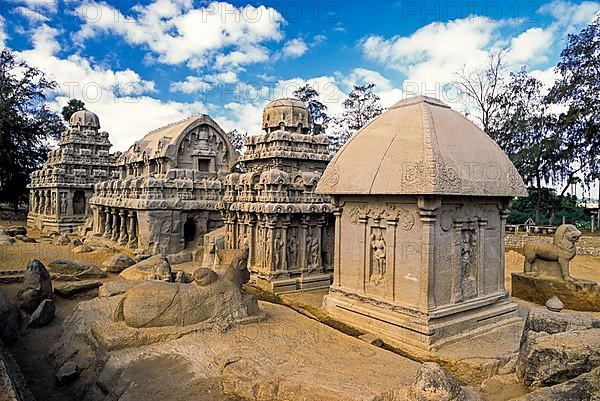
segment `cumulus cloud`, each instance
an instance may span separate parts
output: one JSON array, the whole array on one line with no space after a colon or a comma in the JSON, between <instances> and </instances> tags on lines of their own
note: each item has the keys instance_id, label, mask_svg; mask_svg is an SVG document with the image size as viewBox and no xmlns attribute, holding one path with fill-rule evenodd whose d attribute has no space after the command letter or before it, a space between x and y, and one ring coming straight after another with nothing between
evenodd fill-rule
<instances>
[{"instance_id":1,"label":"cumulus cloud","mask_svg":"<svg viewBox=\"0 0 600 401\"><path fill-rule=\"evenodd\" d=\"M296 38L286 42L282 51L284 58L296 58L301 56L308 51L308 46L301 38Z\"/></svg>"},{"instance_id":2,"label":"cumulus cloud","mask_svg":"<svg viewBox=\"0 0 600 401\"><path fill-rule=\"evenodd\" d=\"M459 70L466 61L478 66L488 58L486 50L495 42L501 22L481 17L470 17L444 23L436 22L427 25L419 29L409 36L397 36L387 39L375 35L366 37L361 43L364 54L369 59L380 63L405 74L410 81L436 83L450 82L453 78L453 72Z\"/></svg>"},{"instance_id":3,"label":"cumulus cloud","mask_svg":"<svg viewBox=\"0 0 600 401\"><path fill-rule=\"evenodd\" d=\"M518 66L533 63L537 64L548 62L548 52L550 49L549 45L553 42L554 36L552 30L536 27L531 28L511 39L510 50L507 60L518 68Z\"/></svg>"},{"instance_id":4,"label":"cumulus cloud","mask_svg":"<svg viewBox=\"0 0 600 401\"><path fill-rule=\"evenodd\" d=\"M35 10L45 14L56 14L58 7L58 0L9 0L13 3L19 4L24 6L30 10Z\"/></svg>"},{"instance_id":5,"label":"cumulus cloud","mask_svg":"<svg viewBox=\"0 0 600 401\"><path fill-rule=\"evenodd\" d=\"M222 73L212 74L208 74L201 77L193 76L187 76L185 80L171 83L170 88L171 92L177 92L187 94L200 93L209 91L217 85L224 84L233 84L237 82L238 78L236 73L232 71L227 71Z\"/></svg>"},{"instance_id":6,"label":"cumulus cloud","mask_svg":"<svg viewBox=\"0 0 600 401\"><path fill-rule=\"evenodd\" d=\"M15 12L21 15L27 19L31 24L37 24L35 23L45 22L49 21L49 18L43 14L39 12L29 8L20 6L22 7L19 7L15 8Z\"/></svg>"},{"instance_id":7,"label":"cumulus cloud","mask_svg":"<svg viewBox=\"0 0 600 401\"><path fill-rule=\"evenodd\" d=\"M113 34L124 38L128 44L146 46L161 63L172 64L186 63L193 68L214 65L218 68L233 68L268 60L268 49L262 44L271 41L280 41L283 37L281 27L285 21L281 14L273 8L249 5L237 7L225 2L212 2L202 7L194 8L190 0L154 0L151 4L133 7L131 15L123 15L119 10L104 2L87 2L77 7L77 14L84 20L84 24L74 37L82 42L100 33Z\"/></svg>"},{"instance_id":8,"label":"cumulus cloud","mask_svg":"<svg viewBox=\"0 0 600 401\"><path fill-rule=\"evenodd\" d=\"M138 73L129 69L121 70L113 70L94 65L89 60L78 55L71 55L66 58L55 56L60 44L56 40L59 31L46 25L42 25L33 31L33 48L16 53L29 64L40 68L58 83L57 93L50 105L55 111L59 111L71 97L81 99L86 103L85 107L99 115L103 129L109 132L111 140L116 150L125 150L134 142L151 130L190 115L206 112L207 108L202 102L185 103L161 100L150 96L155 90L154 82L142 79Z\"/></svg>"},{"instance_id":9,"label":"cumulus cloud","mask_svg":"<svg viewBox=\"0 0 600 401\"><path fill-rule=\"evenodd\" d=\"M8 39L8 35L6 34L5 27L6 29L5 23L5 19L0 14L0 47L4 48L6 45L6 43L5 43Z\"/></svg>"}]
</instances>

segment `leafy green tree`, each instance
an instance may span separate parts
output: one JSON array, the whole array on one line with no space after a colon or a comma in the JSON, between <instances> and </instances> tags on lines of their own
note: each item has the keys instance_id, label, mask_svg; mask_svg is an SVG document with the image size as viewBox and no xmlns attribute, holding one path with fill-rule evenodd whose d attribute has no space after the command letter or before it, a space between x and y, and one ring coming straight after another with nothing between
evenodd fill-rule
<instances>
[{"instance_id":1,"label":"leafy green tree","mask_svg":"<svg viewBox=\"0 0 600 401\"><path fill-rule=\"evenodd\" d=\"M545 187L540 189L533 187L528 187L529 195L530 196L516 199L513 203L510 214L507 220L508 224L524 224L529 218L534 219L537 213L541 216L538 224L549 225L560 225L564 216L567 222L579 226L583 226L589 223L589 218L586 214L585 209L577 205L577 198L572 195L558 195L554 189ZM538 198L542 198L541 207L538 211L537 201Z\"/></svg>"},{"instance_id":2,"label":"leafy green tree","mask_svg":"<svg viewBox=\"0 0 600 401\"><path fill-rule=\"evenodd\" d=\"M236 129L233 130L226 133L232 145L237 152L241 154L243 152L245 144L245 141L248 135L246 131L246 134L241 132Z\"/></svg>"},{"instance_id":3,"label":"leafy green tree","mask_svg":"<svg viewBox=\"0 0 600 401\"><path fill-rule=\"evenodd\" d=\"M45 104L47 91L53 90L56 86L55 82L48 80L42 71L16 59L15 55L6 48L0 54L0 201L11 202L17 209L19 201L27 194L26 188L31 172L38 168L46 158L49 140L59 138L60 134L65 128L63 121L57 114L51 112Z\"/></svg>"},{"instance_id":4,"label":"leafy green tree","mask_svg":"<svg viewBox=\"0 0 600 401\"><path fill-rule=\"evenodd\" d=\"M85 103L82 101L78 99L70 99L67 104L67 105L63 107L61 113L64 119L67 123L69 122L70 118L76 111L83 110L85 109Z\"/></svg>"},{"instance_id":5,"label":"leafy green tree","mask_svg":"<svg viewBox=\"0 0 600 401\"><path fill-rule=\"evenodd\" d=\"M308 109L311 117L311 125L310 134L315 135L325 132L332 118L327 113L327 106L319 100L319 92L309 84L306 84L293 92L294 97L304 102Z\"/></svg>"},{"instance_id":6,"label":"leafy green tree","mask_svg":"<svg viewBox=\"0 0 600 401\"><path fill-rule=\"evenodd\" d=\"M573 157L571 163L584 173L584 180L586 184L600 176L600 24L600 15L593 22L577 34L568 35L567 44L561 53L561 58L555 70L560 76L548 95L549 101L566 107L566 111L560 114L558 120L559 129L564 132L567 140L565 145L572 150Z\"/></svg>"},{"instance_id":7,"label":"leafy green tree","mask_svg":"<svg viewBox=\"0 0 600 401\"><path fill-rule=\"evenodd\" d=\"M373 91L375 84L370 83L360 86L354 85L346 100L343 102L344 110L341 116L334 119L334 127L329 136L331 145L330 146L332 152L334 153L350 139L355 133L366 125L373 119L381 114L384 110L381 104L381 100Z\"/></svg>"}]
</instances>

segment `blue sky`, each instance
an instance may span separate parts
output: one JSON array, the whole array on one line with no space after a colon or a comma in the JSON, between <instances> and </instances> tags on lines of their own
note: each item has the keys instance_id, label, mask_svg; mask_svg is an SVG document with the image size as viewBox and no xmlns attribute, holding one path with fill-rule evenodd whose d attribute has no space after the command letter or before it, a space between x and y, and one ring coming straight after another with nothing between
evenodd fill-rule
<instances>
[{"instance_id":1,"label":"blue sky","mask_svg":"<svg viewBox=\"0 0 600 401\"><path fill-rule=\"evenodd\" d=\"M46 71L60 85L51 102L56 111L71 97L83 98L88 108L99 115L103 129L108 131L115 150L124 150L150 130L195 113L208 113L227 130L236 128L258 134L262 107L271 98L291 95L294 89L306 82L318 88L332 114L340 112L342 101L354 83L374 82L385 106L417 93L444 98L443 88L463 66L473 67L484 63L491 50L509 48L509 68L516 70L524 65L549 86L556 77L553 70L568 33L576 33L600 12L600 2L550 1L463 1L441 2L419 1L320 1L211 2L191 0L121 0L117 1L59 0L1 0L0 41L30 63Z\"/></svg>"}]
</instances>

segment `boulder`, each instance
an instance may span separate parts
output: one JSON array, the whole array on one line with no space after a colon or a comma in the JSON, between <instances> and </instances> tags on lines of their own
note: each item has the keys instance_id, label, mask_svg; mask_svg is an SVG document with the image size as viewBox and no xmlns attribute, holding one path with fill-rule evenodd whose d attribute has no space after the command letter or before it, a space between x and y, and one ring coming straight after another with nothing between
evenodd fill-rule
<instances>
[{"instance_id":1,"label":"boulder","mask_svg":"<svg viewBox=\"0 0 600 401\"><path fill-rule=\"evenodd\" d=\"M79 370L77 366L74 362L70 361L62 365L56 374L55 378L57 385L61 386L73 381L79 377Z\"/></svg>"},{"instance_id":2,"label":"boulder","mask_svg":"<svg viewBox=\"0 0 600 401\"><path fill-rule=\"evenodd\" d=\"M12 226L7 229L6 230L6 234L12 237L14 237L18 235L26 236L27 235L27 231L26 227L22 226Z\"/></svg>"},{"instance_id":3,"label":"boulder","mask_svg":"<svg viewBox=\"0 0 600 401\"><path fill-rule=\"evenodd\" d=\"M81 240L76 238L77 239L74 239L69 242L69 246L73 248L81 246L84 243Z\"/></svg>"},{"instance_id":4,"label":"boulder","mask_svg":"<svg viewBox=\"0 0 600 401\"><path fill-rule=\"evenodd\" d=\"M81 281L73 281L62 284L55 287L55 293L63 297L70 297L78 293L85 292L89 290L97 288L104 284L99 280L83 280Z\"/></svg>"},{"instance_id":5,"label":"boulder","mask_svg":"<svg viewBox=\"0 0 600 401\"><path fill-rule=\"evenodd\" d=\"M16 306L12 304L3 292L0 292L0 340L6 344L11 344L15 342L19 336L20 324L20 315Z\"/></svg>"},{"instance_id":6,"label":"boulder","mask_svg":"<svg viewBox=\"0 0 600 401\"><path fill-rule=\"evenodd\" d=\"M37 241L33 238L23 235L18 235L14 237L16 238L15 239L19 240L25 243L37 243Z\"/></svg>"},{"instance_id":7,"label":"boulder","mask_svg":"<svg viewBox=\"0 0 600 401\"><path fill-rule=\"evenodd\" d=\"M592 281L576 278L569 280L565 280L560 277L538 275L534 273L512 273L512 290L511 295L515 297L542 305L552 297L557 296L562 302L565 308L580 311L596 311L600 310L600 285Z\"/></svg>"},{"instance_id":8,"label":"boulder","mask_svg":"<svg viewBox=\"0 0 600 401\"><path fill-rule=\"evenodd\" d=\"M105 271L112 273L119 273L136 263L132 258L126 255L122 254L115 254L103 262L102 267Z\"/></svg>"},{"instance_id":9,"label":"boulder","mask_svg":"<svg viewBox=\"0 0 600 401\"><path fill-rule=\"evenodd\" d=\"M192 275L192 279L200 286L206 286L211 284L218 280L218 274L214 271L210 269L206 268L199 268L194 271Z\"/></svg>"},{"instance_id":10,"label":"boulder","mask_svg":"<svg viewBox=\"0 0 600 401\"><path fill-rule=\"evenodd\" d=\"M92 252L95 250L89 246L85 244L83 244L78 246L77 246L71 250L75 253L87 253Z\"/></svg>"},{"instance_id":11,"label":"boulder","mask_svg":"<svg viewBox=\"0 0 600 401\"><path fill-rule=\"evenodd\" d=\"M600 328L600 320L586 313L558 313L539 308L535 308L530 310L525 322L520 347L526 342L530 332L543 332L549 334L555 334L570 331L583 330L595 328Z\"/></svg>"},{"instance_id":12,"label":"boulder","mask_svg":"<svg viewBox=\"0 0 600 401\"><path fill-rule=\"evenodd\" d=\"M94 265L77 260L65 259L53 259L48 265L50 272L57 273L67 279L85 279L102 278L107 277L107 273L100 269Z\"/></svg>"},{"instance_id":13,"label":"boulder","mask_svg":"<svg viewBox=\"0 0 600 401\"><path fill-rule=\"evenodd\" d=\"M408 388L406 400L415 401L484 401L483 397L474 391L461 387L459 383L449 374L436 363L430 362L425 362L421 367L418 372L414 383Z\"/></svg>"},{"instance_id":14,"label":"boulder","mask_svg":"<svg viewBox=\"0 0 600 401\"><path fill-rule=\"evenodd\" d=\"M168 261L164 255L160 254L151 257L135 264L122 271L119 275L126 280L140 281L141 280L155 280L168 282L172 281L171 267Z\"/></svg>"},{"instance_id":15,"label":"boulder","mask_svg":"<svg viewBox=\"0 0 600 401\"><path fill-rule=\"evenodd\" d=\"M29 328L38 328L43 327L50 323L53 319L55 315L56 309L55 305L53 301L49 299L44 299L40 304L31 316L29 322L27 326Z\"/></svg>"},{"instance_id":16,"label":"boulder","mask_svg":"<svg viewBox=\"0 0 600 401\"><path fill-rule=\"evenodd\" d=\"M71 240L70 239L66 234L61 234L63 235L58 236L54 242L55 245L69 245Z\"/></svg>"},{"instance_id":17,"label":"boulder","mask_svg":"<svg viewBox=\"0 0 600 401\"><path fill-rule=\"evenodd\" d=\"M549 386L567 381L600 366L600 328L570 331L554 334L530 331L526 340L520 349L516 367L516 372L522 384L529 386Z\"/></svg>"},{"instance_id":18,"label":"boulder","mask_svg":"<svg viewBox=\"0 0 600 401\"><path fill-rule=\"evenodd\" d=\"M12 245L16 242L15 239L10 236L6 235L0 235L0 245Z\"/></svg>"},{"instance_id":19,"label":"boulder","mask_svg":"<svg viewBox=\"0 0 600 401\"><path fill-rule=\"evenodd\" d=\"M33 259L28 262L23 278L23 287L19 292L17 298L17 306L28 313L33 313L38 307L43 300L53 298L53 289L50 275L48 271L41 261Z\"/></svg>"},{"instance_id":20,"label":"boulder","mask_svg":"<svg viewBox=\"0 0 600 401\"><path fill-rule=\"evenodd\" d=\"M574 401L595 400L600 399L600 368L596 368L588 373L583 374L566 382L549 387L539 389L521 397L511 400L514 401L542 401L565 400Z\"/></svg>"}]
</instances>

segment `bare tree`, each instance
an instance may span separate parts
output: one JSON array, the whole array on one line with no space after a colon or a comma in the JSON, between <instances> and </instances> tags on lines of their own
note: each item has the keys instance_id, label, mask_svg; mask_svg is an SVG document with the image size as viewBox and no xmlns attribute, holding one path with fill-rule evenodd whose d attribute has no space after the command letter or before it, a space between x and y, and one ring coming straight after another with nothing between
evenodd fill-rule
<instances>
[{"instance_id":1,"label":"bare tree","mask_svg":"<svg viewBox=\"0 0 600 401\"><path fill-rule=\"evenodd\" d=\"M462 71L456 73L456 79L453 83L454 88L457 90L460 100L467 114L472 115L476 118L485 132L490 134L491 125L492 121L499 112L499 104L495 100L502 89L504 82L504 78L507 72L505 60L508 53L507 49L490 52L487 64L483 66L472 68L463 67Z\"/></svg>"}]
</instances>

